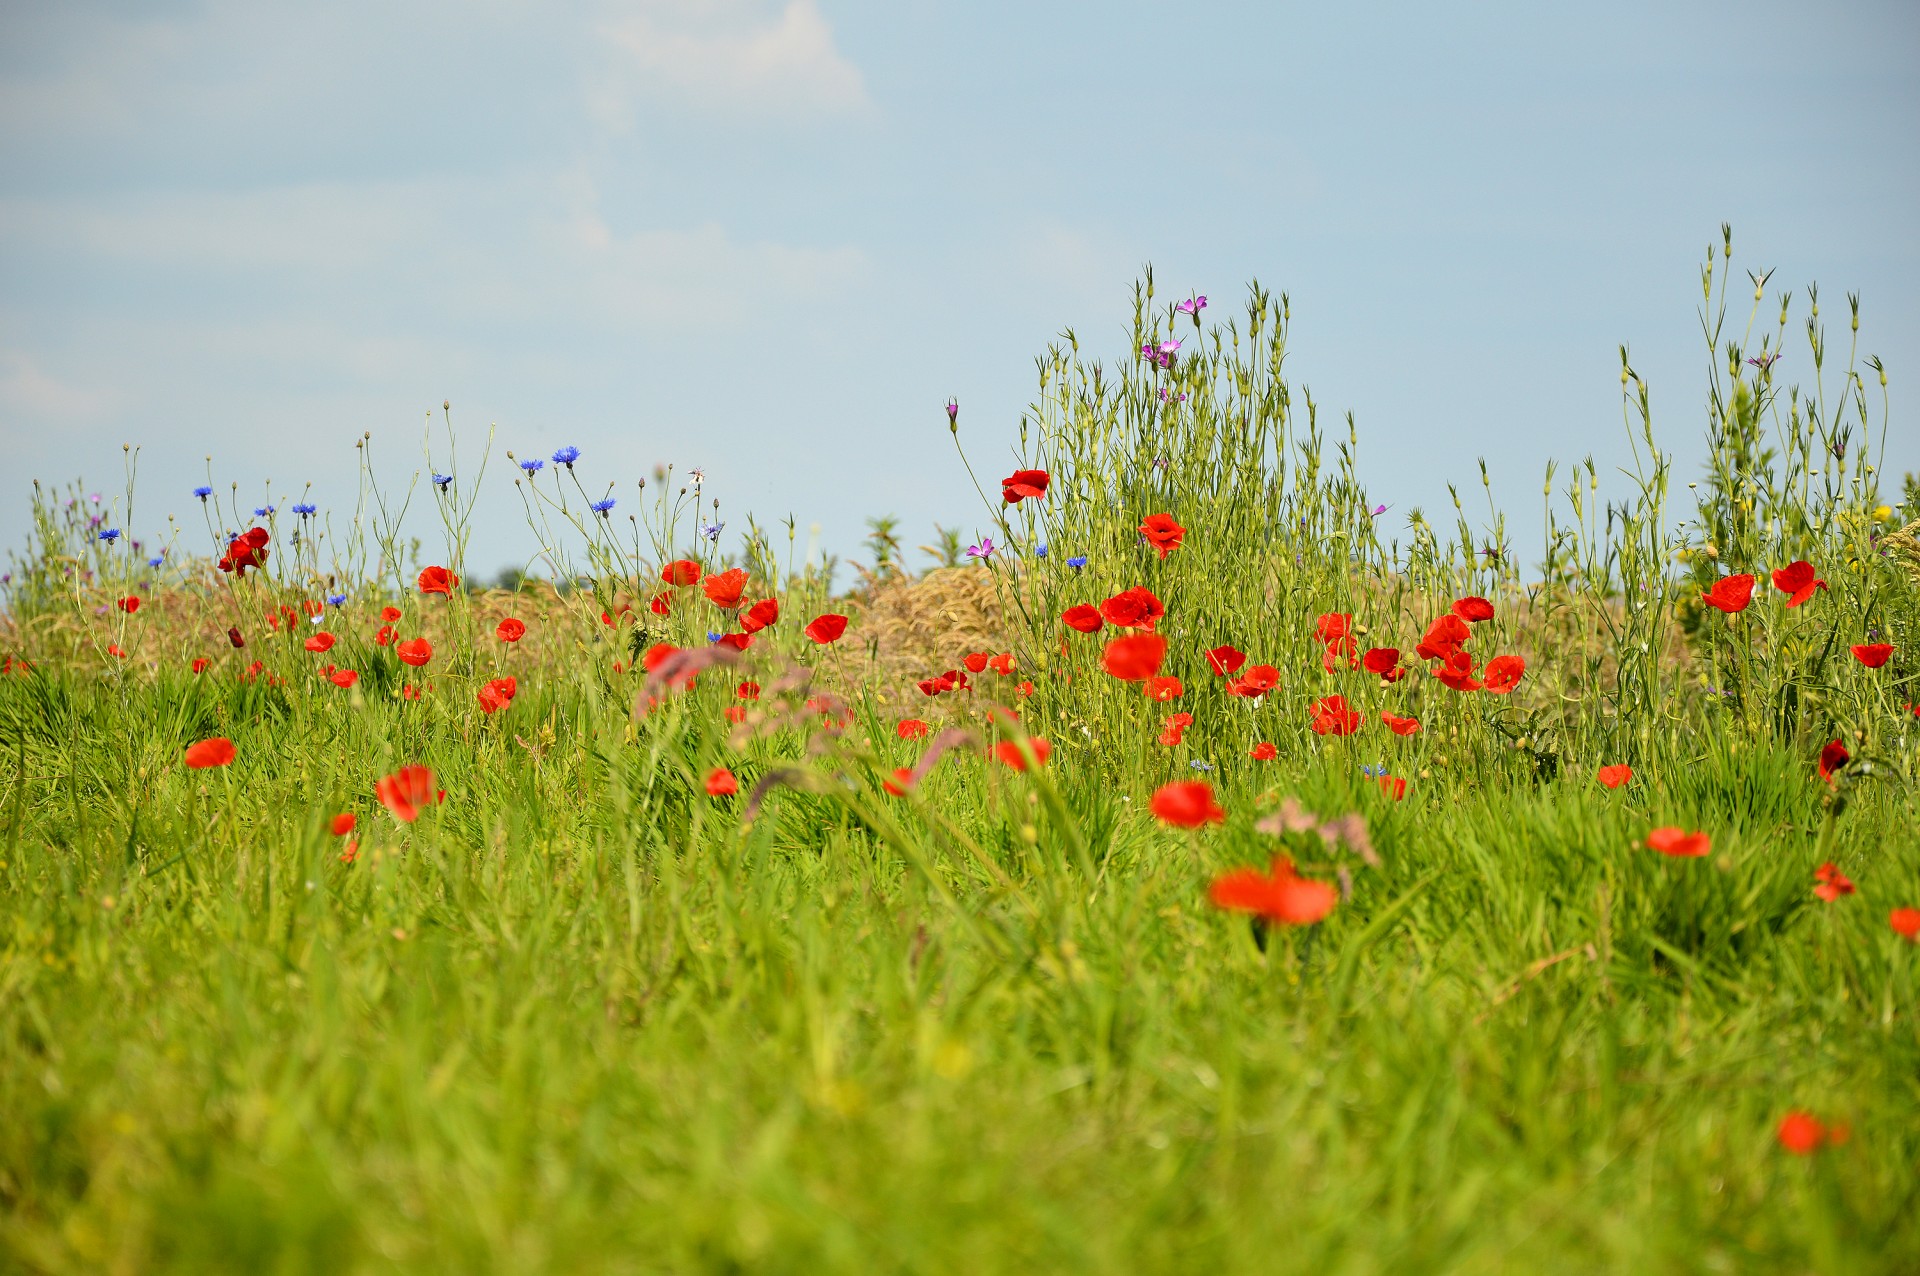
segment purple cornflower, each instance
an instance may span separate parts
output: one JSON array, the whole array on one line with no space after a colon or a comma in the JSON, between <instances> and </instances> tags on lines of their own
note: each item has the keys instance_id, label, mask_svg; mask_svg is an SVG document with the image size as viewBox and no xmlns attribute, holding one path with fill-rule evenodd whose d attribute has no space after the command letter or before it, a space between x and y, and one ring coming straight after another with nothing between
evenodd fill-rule
<instances>
[{"instance_id":1,"label":"purple cornflower","mask_svg":"<svg viewBox=\"0 0 1920 1276\"><path fill-rule=\"evenodd\" d=\"M1204 294L1194 296L1189 299L1178 304L1175 308L1177 312L1192 316L1197 320L1199 313L1208 305L1208 299Z\"/></svg>"},{"instance_id":2,"label":"purple cornflower","mask_svg":"<svg viewBox=\"0 0 1920 1276\"><path fill-rule=\"evenodd\" d=\"M978 559L984 562L989 561L995 549L994 543L990 537L983 536L979 543L968 547L965 552L967 557Z\"/></svg>"}]
</instances>

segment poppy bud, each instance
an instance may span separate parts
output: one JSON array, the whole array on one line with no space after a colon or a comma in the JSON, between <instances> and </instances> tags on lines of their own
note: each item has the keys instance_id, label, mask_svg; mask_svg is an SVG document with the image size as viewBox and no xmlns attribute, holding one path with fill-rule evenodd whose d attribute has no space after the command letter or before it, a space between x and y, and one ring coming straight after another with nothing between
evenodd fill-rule
<instances>
[{"instance_id":1,"label":"poppy bud","mask_svg":"<svg viewBox=\"0 0 1920 1276\"><path fill-rule=\"evenodd\" d=\"M242 648L246 645L240 630L236 627L231 627L228 632L228 636L231 646L236 649Z\"/></svg>"}]
</instances>

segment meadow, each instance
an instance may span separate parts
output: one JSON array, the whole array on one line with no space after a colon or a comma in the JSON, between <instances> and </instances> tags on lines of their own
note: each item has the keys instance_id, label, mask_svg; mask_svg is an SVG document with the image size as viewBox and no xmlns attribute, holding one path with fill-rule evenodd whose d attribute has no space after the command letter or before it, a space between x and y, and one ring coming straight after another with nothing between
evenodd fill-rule
<instances>
[{"instance_id":1,"label":"meadow","mask_svg":"<svg viewBox=\"0 0 1920 1276\"><path fill-rule=\"evenodd\" d=\"M617 489L586 454L460 460L449 407L410 485L362 439L362 484L350 508L203 487L164 534L139 537L133 448L123 493L47 488L6 580L0 692L0 1267L21 1272L1911 1272L1920 1269L1920 829L1912 796L1920 762L1920 480L1877 472L1891 412L1885 369L1860 354L1857 300L1832 338L1817 290L1780 294L1732 267L1729 234L1701 273L1708 466L1678 473L1644 384L1620 352L1631 473L1572 459L1544 476L1545 542L1513 546L1483 465L1438 519L1369 502L1352 419L1335 422L1285 375L1289 301L1254 286L1238 311L1137 286L1130 348L1101 360L1064 333L1015 432L929 409L981 490L976 539L941 529L922 572L884 519L854 569L796 560L794 526L725 530L705 475L664 471ZM511 481L528 517L528 573L483 587L466 562L477 491Z\"/></svg>"}]
</instances>

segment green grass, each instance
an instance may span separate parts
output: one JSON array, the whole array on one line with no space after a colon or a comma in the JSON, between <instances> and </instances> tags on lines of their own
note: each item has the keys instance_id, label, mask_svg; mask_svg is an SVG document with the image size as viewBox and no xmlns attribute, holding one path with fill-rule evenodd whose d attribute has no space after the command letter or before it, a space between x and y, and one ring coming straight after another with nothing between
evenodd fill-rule
<instances>
[{"instance_id":1,"label":"green grass","mask_svg":"<svg viewBox=\"0 0 1920 1276\"><path fill-rule=\"evenodd\" d=\"M608 704L557 697L557 736L539 761L502 734L430 748L449 802L406 829L369 812L365 764L405 749L400 709L248 723L242 691L170 681L126 692L55 677L56 711L6 681L9 726L37 718L22 742L29 787L11 789L0 1010L0 1165L6 1254L25 1270L966 1271L1903 1271L1920 1261L1912 1169L1920 1149L1914 950L1885 925L1888 907L1920 897L1912 811L1882 788L1855 801L1829 851L1861 891L1828 905L1810 896L1818 826L1797 761L1757 749L1741 784L1694 780L1608 794L1581 777L1385 804L1328 756L1280 784L1316 810L1363 809L1383 862L1315 934L1275 934L1266 953L1203 898L1212 871L1266 857L1247 766L1223 786L1230 824L1195 836L1157 827L1055 753L1063 805L1087 831L1095 881L1082 881L1031 781L952 756L916 799L953 820L955 838L861 798L778 792L748 829L694 788L694 767L627 743ZM181 770L165 722L227 726L242 756L230 773ZM1852 1124L1852 1140L1803 1161L1774 1146L1773 1126L1795 1106ZM1718 830L1710 859L1670 862L1637 846L1657 812ZM347 804L363 810L360 861L343 865L324 819ZM968 836L1009 875L1004 888L957 847ZM753 745L743 778L789 741Z\"/></svg>"},{"instance_id":2,"label":"green grass","mask_svg":"<svg viewBox=\"0 0 1920 1276\"><path fill-rule=\"evenodd\" d=\"M319 521L240 581L185 553L152 572L47 495L6 594L0 752L0 1269L30 1272L623 1272L1896 1273L1920 1270L1920 950L1889 926L1890 909L1920 905L1918 541L1907 556L1863 444L1833 471L1837 421L1868 409L1864 377L1782 412L1770 371L1714 351L1709 482L1680 523L1637 377L1623 379L1640 469L1609 498L1588 462L1550 514L1539 580L1523 581L1497 508L1445 538L1415 509L1403 550L1369 508L1349 440L1327 455L1314 407L1282 381L1287 304L1256 289L1245 319L1203 335L1171 370L1052 351L1010 467L1049 469L1048 498L1004 507L986 484L999 614L1019 673L931 700L899 686L960 663L934 636L932 667L908 670L862 605L778 559L757 527L736 557L717 554L669 478L644 521L594 519L557 473L521 486L539 559L576 588L424 599L371 462L347 532ZM646 610L663 561L742 566L785 613L743 659L675 693L630 668L637 653L729 623L690 588L663 618ZM1099 670L1101 640L1064 632L1059 612L1139 584L1161 596L1180 700L1156 705ZM1215 875L1279 855L1350 891L1321 924L1261 931L1208 903ZM1510 696L1445 690L1410 650L1459 594L1495 600L1470 650L1525 653L1528 673ZM1399 684L1322 665L1315 615L1351 611L1370 645L1398 645L1413 668ZM1229 814L1224 824L1176 830L1147 812L1156 787L1201 768ZM1322 817L1364 816L1379 866L1314 833L1256 829L1289 799ZM376 780L414 762L432 767L447 801L402 824L374 800ZM331 591L350 589L323 657L260 618ZM1027 774L985 757L996 703L1053 744L1048 766ZM1262 700L1228 696L1201 653L1229 641L1281 673ZM374 638L386 602L437 654L415 671ZM1804 556L1831 586L1791 611L1764 573ZM1733 570L1763 578L1738 619L1701 608L1701 589ZM460 478L433 499L457 570L474 506ZM1347 694L1368 724L1347 738L1308 730L1314 700ZM1797 1110L1850 1135L1800 1157L1775 1132ZM1668 859L1645 843L1664 824L1710 834L1708 856ZM939 746L948 727L969 733L899 798L880 782ZM1168 557L1139 543L1138 521L1170 510L1189 531ZM854 615L846 640L823 650L797 632L822 610ZM185 746L218 735L238 746L232 767L187 769ZM1139 297L1133 349L1186 320L1154 310L1150 282ZM483 715L474 692L498 674L519 680L511 706ZM1815 869L1832 861L1859 891L1816 899ZM807 698L846 696L852 723L830 731ZM1836 737L1854 754L1830 786L1813 760ZM1874 634L1897 648L1877 671L1846 654ZM738 773L739 794L710 799L703 781L718 764ZM1178 746L1155 743L1174 709L1196 717ZM529 628L511 649L492 636L509 607ZM1630 762L1634 783L1608 792L1595 768ZM1418 735L1387 735L1384 709L1420 717ZM934 720L933 741L897 738L907 714ZM934 617L948 574L914 584ZM329 820L357 814L353 861ZM1363 767L1410 781L1395 803ZM351 691L324 678L329 661L360 671ZM733 690L750 673L766 690L750 707ZM135 614L104 605L147 587Z\"/></svg>"}]
</instances>

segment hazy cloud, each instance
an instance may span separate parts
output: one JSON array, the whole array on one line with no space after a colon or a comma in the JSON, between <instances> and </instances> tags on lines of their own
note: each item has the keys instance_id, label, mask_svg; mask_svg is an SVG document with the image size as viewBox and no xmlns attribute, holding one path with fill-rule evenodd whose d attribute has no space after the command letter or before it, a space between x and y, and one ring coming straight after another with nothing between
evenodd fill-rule
<instances>
[{"instance_id":1,"label":"hazy cloud","mask_svg":"<svg viewBox=\"0 0 1920 1276\"><path fill-rule=\"evenodd\" d=\"M790 0L775 14L764 5L733 0L710 0L706 3L643 3L636 12L608 21L601 29L614 54L608 75L596 95L602 116L629 120L633 97L664 97L709 111L750 116L839 114L863 109L870 105L862 73L837 49L831 28L813 0Z\"/></svg>"}]
</instances>

